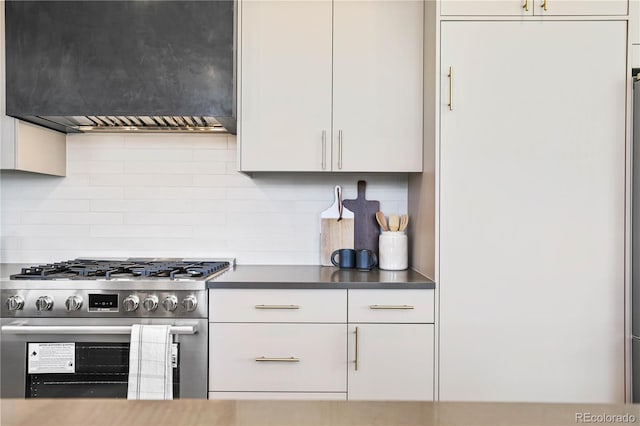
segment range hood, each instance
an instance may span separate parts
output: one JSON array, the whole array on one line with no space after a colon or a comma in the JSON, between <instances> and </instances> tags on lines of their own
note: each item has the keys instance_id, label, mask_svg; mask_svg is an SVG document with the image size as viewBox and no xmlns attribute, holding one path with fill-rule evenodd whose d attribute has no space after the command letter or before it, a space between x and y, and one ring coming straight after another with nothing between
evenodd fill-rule
<instances>
[{"instance_id":1,"label":"range hood","mask_svg":"<svg viewBox=\"0 0 640 426\"><path fill-rule=\"evenodd\" d=\"M6 113L11 116L66 133L94 131L236 131L235 62L235 2L231 0L189 1L156 0L136 1L32 1L5 1L6 75Z\"/></svg>"}]
</instances>

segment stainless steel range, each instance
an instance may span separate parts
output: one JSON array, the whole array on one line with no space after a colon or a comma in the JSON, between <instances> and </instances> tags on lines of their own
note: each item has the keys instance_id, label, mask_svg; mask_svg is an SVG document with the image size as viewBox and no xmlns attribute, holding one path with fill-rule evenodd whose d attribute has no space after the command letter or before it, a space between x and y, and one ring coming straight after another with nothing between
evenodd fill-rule
<instances>
[{"instance_id":1,"label":"stainless steel range","mask_svg":"<svg viewBox=\"0 0 640 426\"><path fill-rule=\"evenodd\" d=\"M174 398L207 398L207 302L206 281L230 268L234 260L207 260L131 258L126 259L81 259L24 268L18 273L0 281L1 318L0 379L0 397L36 398L75 397L126 398L127 388L130 332L133 324L159 324L172 326L174 360L173 365Z\"/></svg>"}]
</instances>

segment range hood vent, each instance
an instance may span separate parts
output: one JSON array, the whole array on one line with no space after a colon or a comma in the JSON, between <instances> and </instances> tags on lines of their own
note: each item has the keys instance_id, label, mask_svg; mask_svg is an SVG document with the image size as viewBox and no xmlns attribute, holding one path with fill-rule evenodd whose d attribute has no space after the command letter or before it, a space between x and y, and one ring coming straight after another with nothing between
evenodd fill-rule
<instances>
[{"instance_id":1,"label":"range hood vent","mask_svg":"<svg viewBox=\"0 0 640 426\"><path fill-rule=\"evenodd\" d=\"M78 132L131 131L236 132L235 65L235 1L229 0L66 1L5 1L6 35L6 111L8 115L66 133Z\"/></svg>"},{"instance_id":2,"label":"range hood vent","mask_svg":"<svg viewBox=\"0 0 640 426\"><path fill-rule=\"evenodd\" d=\"M213 117L183 116L70 116L68 117L38 117L40 125L45 121L50 121L52 125L61 126L74 131L81 132L132 132L136 131L153 132L169 131L180 132L191 132L195 131L216 132L227 132L227 129Z\"/></svg>"}]
</instances>

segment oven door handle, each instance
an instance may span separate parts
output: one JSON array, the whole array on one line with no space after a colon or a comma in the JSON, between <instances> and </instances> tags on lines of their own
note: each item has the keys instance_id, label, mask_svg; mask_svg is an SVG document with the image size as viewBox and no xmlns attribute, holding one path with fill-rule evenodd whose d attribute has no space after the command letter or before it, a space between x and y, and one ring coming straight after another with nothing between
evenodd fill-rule
<instances>
[{"instance_id":1,"label":"oven door handle","mask_svg":"<svg viewBox=\"0 0 640 426\"><path fill-rule=\"evenodd\" d=\"M6 325L1 327L2 334L19 334L23 335L44 334L52 335L57 334L69 334L100 335L131 334L132 326L39 326L17 325ZM177 326L171 326L170 333L177 335L193 335L198 333L197 323L193 325Z\"/></svg>"}]
</instances>

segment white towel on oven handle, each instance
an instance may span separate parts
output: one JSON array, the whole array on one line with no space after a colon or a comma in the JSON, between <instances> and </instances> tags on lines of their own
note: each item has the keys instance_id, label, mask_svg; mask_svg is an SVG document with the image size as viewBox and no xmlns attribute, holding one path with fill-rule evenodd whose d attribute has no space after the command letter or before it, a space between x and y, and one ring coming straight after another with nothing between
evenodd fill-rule
<instances>
[{"instance_id":1,"label":"white towel on oven handle","mask_svg":"<svg viewBox=\"0 0 640 426\"><path fill-rule=\"evenodd\" d=\"M173 375L171 357L172 338L170 325L136 325L132 326L130 346L128 386L127 399L134 400L173 400Z\"/></svg>"}]
</instances>

